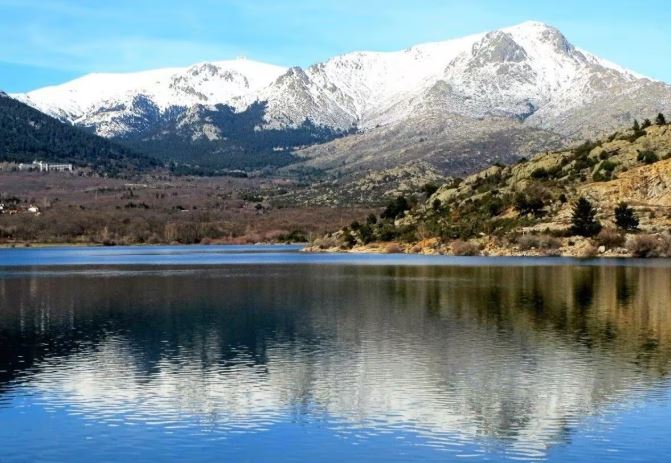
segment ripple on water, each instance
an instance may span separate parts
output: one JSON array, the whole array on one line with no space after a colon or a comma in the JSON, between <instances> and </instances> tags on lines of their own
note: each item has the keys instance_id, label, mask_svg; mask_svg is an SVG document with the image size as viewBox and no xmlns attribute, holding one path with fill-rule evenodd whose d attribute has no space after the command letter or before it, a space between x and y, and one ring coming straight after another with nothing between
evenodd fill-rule
<instances>
[{"instance_id":1,"label":"ripple on water","mask_svg":"<svg viewBox=\"0 0 671 463\"><path fill-rule=\"evenodd\" d=\"M669 372L671 349L671 316L663 302L671 299L670 269L621 268L390 268L317 267L245 270L140 270L105 274L105 286L82 274L24 274L0 281L0 333L2 352L0 378L0 440L14 439L10 461L30 455L49 462L80 454L107 460L135 454L158 455L164 459L206 460L207 455L257 461L441 461L447 459L503 461L589 461L605 454L614 459L660 456L649 442L658 439L657 452L669 451L662 424L671 419ZM49 427L57 429L65 441L39 432ZM616 298L622 284L628 287L627 301ZM644 293L632 290L644 284Z\"/></svg>"}]
</instances>

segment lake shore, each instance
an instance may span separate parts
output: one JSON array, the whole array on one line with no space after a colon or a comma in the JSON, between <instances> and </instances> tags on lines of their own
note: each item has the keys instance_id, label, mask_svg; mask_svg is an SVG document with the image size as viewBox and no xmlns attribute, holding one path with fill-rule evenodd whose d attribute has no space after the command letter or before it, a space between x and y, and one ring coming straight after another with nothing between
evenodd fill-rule
<instances>
[{"instance_id":1,"label":"lake shore","mask_svg":"<svg viewBox=\"0 0 671 463\"><path fill-rule=\"evenodd\" d=\"M602 245L590 239L579 237L570 237L547 242L539 241L536 246L527 243L517 244L502 241L490 238L484 238L467 242L459 241L444 243L437 239L429 239L414 243L388 242L377 242L364 245L359 244L349 247L326 242L314 242L304 248L302 252L319 253L389 254L407 254L449 256L517 257L562 257L585 258L600 257L623 258L641 257L625 246L608 246Z\"/></svg>"},{"instance_id":2,"label":"lake shore","mask_svg":"<svg viewBox=\"0 0 671 463\"><path fill-rule=\"evenodd\" d=\"M251 243L239 243L226 241L197 243L185 246L238 246L242 245L253 246L298 245L304 246L299 252L318 254L401 254L431 256L529 257L560 257L583 258L601 257L614 258L667 257L663 255L636 255L630 246L606 246L593 239L578 237L546 240L542 237L536 237L534 242L513 243L493 238L483 238L466 242L459 240L445 243L437 239L428 239L413 243L404 243L395 241L360 244L348 247L333 241L318 240L308 243L263 242ZM17 242L15 243L0 243L0 249L26 249L75 248L104 248L125 247L150 248L155 246L168 247L180 247L185 245L178 243L115 244L109 245L98 243L65 242L61 243L45 243ZM637 236L631 234L629 242Z\"/></svg>"}]
</instances>

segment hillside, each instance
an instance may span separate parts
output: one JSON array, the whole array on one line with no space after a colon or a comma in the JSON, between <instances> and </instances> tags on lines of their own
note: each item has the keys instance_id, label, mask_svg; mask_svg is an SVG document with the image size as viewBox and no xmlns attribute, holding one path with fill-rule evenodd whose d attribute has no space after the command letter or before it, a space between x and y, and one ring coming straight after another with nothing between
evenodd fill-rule
<instances>
[{"instance_id":1,"label":"hillside","mask_svg":"<svg viewBox=\"0 0 671 463\"><path fill-rule=\"evenodd\" d=\"M72 163L80 167L87 167L99 172L111 175L125 171L134 171L159 166L158 161L113 142L52 118L0 92L0 161L21 162L31 162L36 159L51 162L63 162Z\"/></svg>"},{"instance_id":2,"label":"hillside","mask_svg":"<svg viewBox=\"0 0 671 463\"><path fill-rule=\"evenodd\" d=\"M397 52L353 52L304 68L284 68L246 60L201 63L187 68L157 70L131 74L94 74L60 85L15 96L47 113L107 137L123 140L181 162L265 164L275 167L297 163L307 170L319 169L337 180L340 189L370 173L397 168L411 162L424 162L438 175L467 175L495 161L506 162L589 137L600 136L645 115L671 112L671 86L639 75L575 47L558 29L533 21L503 29L440 42L422 44ZM237 130L253 119L253 130ZM297 150L299 158L286 155ZM197 145L197 150L188 149L190 143Z\"/></svg>"},{"instance_id":3,"label":"hillside","mask_svg":"<svg viewBox=\"0 0 671 463\"><path fill-rule=\"evenodd\" d=\"M554 253L577 255L599 249L619 255L634 253L633 248L625 248L628 239L635 248L637 240L650 239L640 234L652 234L657 246L666 246L664 253L671 252L671 237L667 233L671 227L671 126L661 119L657 123L620 131L596 142L588 141L568 149L543 153L510 166L496 165L465 178L452 180L440 187L425 187L426 194L418 192L413 196L400 197L389 205L380 217L369 217L366 222L356 223L335 235L327 243L346 248L370 245L377 242L395 242L406 243L398 249L420 252L487 253L493 254ZM600 225L586 242L575 229L574 212L579 198L584 198L594 207L595 219ZM615 208L625 202L640 223L638 230L618 228L615 218Z\"/></svg>"}]
</instances>

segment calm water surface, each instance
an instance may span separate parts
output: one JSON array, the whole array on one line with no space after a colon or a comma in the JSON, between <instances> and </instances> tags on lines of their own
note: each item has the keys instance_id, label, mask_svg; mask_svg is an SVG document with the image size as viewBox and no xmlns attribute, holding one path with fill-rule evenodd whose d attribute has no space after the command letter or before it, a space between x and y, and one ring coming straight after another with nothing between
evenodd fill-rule
<instances>
[{"instance_id":1,"label":"calm water surface","mask_svg":"<svg viewBox=\"0 0 671 463\"><path fill-rule=\"evenodd\" d=\"M404 256L316 256L300 254L297 247L156 248L0 250L0 462L67 461L393 462L470 461L671 461L671 262L432 258Z\"/></svg>"}]
</instances>

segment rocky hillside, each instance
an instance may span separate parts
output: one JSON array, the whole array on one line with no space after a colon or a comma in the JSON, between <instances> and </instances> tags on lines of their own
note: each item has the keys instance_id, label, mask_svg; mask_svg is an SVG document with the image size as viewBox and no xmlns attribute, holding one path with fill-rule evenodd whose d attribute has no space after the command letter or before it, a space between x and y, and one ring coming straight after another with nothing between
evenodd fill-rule
<instances>
[{"instance_id":1,"label":"rocky hillside","mask_svg":"<svg viewBox=\"0 0 671 463\"><path fill-rule=\"evenodd\" d=\"M625 202L642 212L644 223L647 216L666 215L666 207L671 211L671 125L652 125L636 131L632 129L614 133L607 138L596 142L588 141L571 149L545 153L510 166L494 166L464 179L460 184L441 187L429 200L417 217L428 217L437 201L446 206L462 208L474 203L501 200L504 206L515 207L515 200L525 194L529 200L540 199L543 203L534 227L565 229L570 226L572 201L581 196L593 201L605 223L612 222L609 215L617 204ZM520 215L518 211L503 209L503 213Z\"/></svg>"},{"instance_id":2,"label":"rocky hillside","mask_svg":"<svg viewBox=\"0 0 671 463\"><path fill-rule=\"evenodd\" d=\"M597 141L587 141L572 148L543 153L510 166L496 165L462 179L453 179L441 187L427 187L413 196L401 197L390 203L380 217L369 217L366 222L356 223L335 236L332 243L346 248L369 245L376 242L396 242L407 243L396 250L428 251L423 246L430 242L429 252L479 253L483 251L492 254L555 253L578 255L599 251L616 255L638 254L640 245L650 247L643 254L671 254L671 155L671 127L661 115L655 122L646 121ZM587 232L582 227L576 209L579 201L586 209ZM619 218L615 209L619 207L630 220Z\"/></svg>"}]
</instances>

